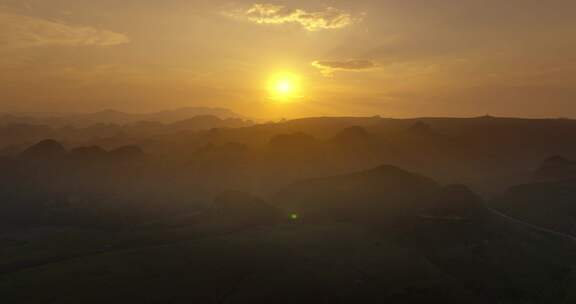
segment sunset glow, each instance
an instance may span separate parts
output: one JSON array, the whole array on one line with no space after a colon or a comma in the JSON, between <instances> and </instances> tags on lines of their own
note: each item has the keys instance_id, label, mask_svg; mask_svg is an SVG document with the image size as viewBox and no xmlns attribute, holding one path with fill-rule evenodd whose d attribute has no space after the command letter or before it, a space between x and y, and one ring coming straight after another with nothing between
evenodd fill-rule
<instances>
[{"instance_id":1,"label":"sunset glow","mask_svg":"<svg viewBox=\"0 0 576 304\"><path fill-rule=\"evenodd\" d=\"M301 79L296 75L292 73L278 73L271 77L268 83L268 90L269 98L275 101L286 102L290 102L302 98L302 94Z\"/></svg>"},{"instance_id":2,"label":"sunset glow","mask_svg":"<svg viewBox=\"0 0 576 304\"><path fill-rule=\"evenodd\" d=\"M107 109L129 112L150 112L198 106L226 108L257 119L297 118L313 116L382 115L394 117L499 115L534 117L553 116L576 117L573 103L575 92L574 53L574 1L554 1L553 5L539 1L489 1L491 5L479 0L462 1L448 0L431 5L426 1L392 1L370 0L348 1L298 1L154 0L138 1L137 8L126 2L87 0L25 0L0 0L0 78L0 112L95 112ZM539 20L538 29L534 29L534 20Z\"/></svg>"},{"instance_id":3,"label":"sunset glow","mask_svg":"<svg viewBox=\"0 0 576 304\"><path fill-rule=\"evenodd\" d=\"M509 304L576 303L576 17L576 1L564 0L257 0L0 0L0 304L91 303L263 303L286 304L313 303L365 304L376 303L490 303Z\"/></svg>"}]
</instances>

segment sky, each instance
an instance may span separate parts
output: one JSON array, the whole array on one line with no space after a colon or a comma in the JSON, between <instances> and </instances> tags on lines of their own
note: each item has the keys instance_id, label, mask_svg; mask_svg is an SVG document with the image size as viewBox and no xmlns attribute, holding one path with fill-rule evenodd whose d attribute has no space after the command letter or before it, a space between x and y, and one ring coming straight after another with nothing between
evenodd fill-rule
<instances>
[{"instance_id":1,"label":"sky","mask_svg":"<svg viewBox=\"0 0 576 304\"><path fill-rule=\"evenodd\" d=\"M145 112L196 106L224 107L254 118L353 115L379 115L387 117L446 116L469 116L576 117L576 17L576 1L564 0L351 0L315 1L135 0L0 0L0 112L88 112L110 109L133 112ZM285 101L271 96L270 81L280 75L291 75L298 92Z\"/></svg>"}]
</instances>

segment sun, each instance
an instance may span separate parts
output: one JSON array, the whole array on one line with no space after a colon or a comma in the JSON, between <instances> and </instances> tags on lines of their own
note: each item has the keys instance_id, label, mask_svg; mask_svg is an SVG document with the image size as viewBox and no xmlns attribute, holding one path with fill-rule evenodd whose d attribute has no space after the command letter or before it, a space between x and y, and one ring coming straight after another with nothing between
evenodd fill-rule
<instances>
[{"instance_id":1,"label":"sun","mask_svg":"<svg viewBox=\"0 0 576 304\"><path fill-rule=\"evenodd\" d=\"M285 102L294 101L300 98L302 94L301 89L301 79L298 75L291 73L285 72L281 72L283 73L278 73L271 76L268 83L268 91L270 99L277 101Z\"/></svg>"},{"instance_id":2,"label":"sun","mask_svg":"<svg viewBox=\"0 0 576 304\"><path fill-rule=\"evenodd\" d=\"M293 90L293 86L291 82L287 80L281 80L276 84L276 88L277 93L282 94L291 94L289 93Z\"/></svg>"}]
</instances>

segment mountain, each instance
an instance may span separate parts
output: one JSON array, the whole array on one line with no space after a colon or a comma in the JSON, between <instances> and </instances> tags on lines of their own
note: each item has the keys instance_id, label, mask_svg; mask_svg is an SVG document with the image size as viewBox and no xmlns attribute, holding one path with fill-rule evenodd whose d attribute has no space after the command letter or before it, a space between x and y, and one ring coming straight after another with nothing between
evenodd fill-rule
<instances>
[{"instance_id":1,"label":"mountain","mask_svg":"<svg viewBox=\"0 0 576 304\"><path fill-rule=\"evenodd\" d=\"M368 151L375 148L376 143L376 139L374 136L367 132L365 128L358 126L352 126L343 129L339 132L332 138L330 140L331 143L339 147L339 148L351 151Z\"/></svg>"},{"instance_id":2,"label":"mountain","mask_svg":"<svg viewBox=\"0 0 576 304\"><path fill-rule=\"evenodd\" d=\"M211 217L225 226L237 229L248 227L253 227L265 225L272 225L279 222L281 213L278 209L270 205L261 199L253 196L247 193L236 191L227 191L217 196L211 206Z\"/></svg>"},{"instance_id":3,"label":"mountain","mask_svg":"<svg viewBox=\"0 0 576 304\"><path fill-rule=\"evenodd\" d=\"M392 166L381 166L374 169L340 176L306 180L288 187L276 195L275 202L298 217L299 221L307 225L320 225L334 220L366 227L381 237L378 243L387 248L393 243L409 250L404 255L416 260L424 260L443 275L454 279L452 292L471 291L473 295L463 297L470 300L477 299L481 303L548 303L568 298L564 286L574 286L573 272L575 240L567 236L549 231L510 217L488 208L482 198L465 186L459 185L441 186L430 179ZM425 303L424 288L396 298L389 295L381 297L400 303L417 295L418 303ZM408 261L397 261L396 265L403 273L414 270ZM390 283L402 279L394 270L388 270ZM373 279L379 266L375 266L371 271L365 270L367 278ZM457 303L462 300L449 301L450 297L444 295L439 302ZM439 278L428 277L431 281L440 282Z\"/></svg>"},{"instance_id":4,"label":"mountain","mask_svg":"<svg viewBox=\"0 0 576 304\"><path fill-rule=\"evenodd\" d=\"M102 148L98 146L91 146L87 147L80 147L74 148L70 151L69 155L71 159L75 160L88 161L97 161L103 159L107 156L107 151Z\"/></svg>"},{"instance_id":5,"label":"mountain","mask_svg":"<svg viewBox=\"0 0 576 304\"><path fill-rule=\"evenodd\" d=\"M418 121L415 123L406 130L407 133L410 134L417 136L428 136L433 135L433 130L430 124L420 121Z\"/></svg>"},{"instance_id":6,"label":"mountain","mask_svg":"<svg viewBox=\"0 0 576 304\"><path fill-rule=\"evenodd\" d=\"M388 219L394 219L405 214L410 209L414 207L416 202L439 190L439 185L431 179L411 173L396 167L383 165L373 169L354 173L331 177L304 180L293 184L282 190L275 196L274 201L285 209L300 215L303 221L321 219L326 219L364 223L384 222Z\"/></svg>"},{"instance_id":7,"label":"mountain","mask_svg":"<svg viewBox=\"0 0 576 304\"><path fill-rule=\"evenodd\" d=\"M446 274L455 278L463 285L472 290L485 302L518 303L551 303L568 297L563 284L574 284L572 260L576 257L573 252L576 247L575 239L524 222L504 215L485 206L481 198L464 186L454 185L443 188L423 205L420 213L411 220L398 234L401 243L419 253Z\"/></svg>"},{"instance_id":8,"label":"mountain","mask_svg":"<svg viewBox=\"0 0 576 304\"><path fill-rule=\"evenodd\" d=\"M444 187L427 177L392 166L383 165L373 169L337 176L304 180L295 183L278 192L273 198L273 202L291 214L296 214L302 221L311 223L329 221L349 222L380 230L386 230L391 228L410 231L416 225L433 222L440 223L465 224L480 228L478 223L486 219L490 212L481 197L462 185L450 185Z\"/></svg>"},{"instance_id":9,"label":"mountain","mask_svg":"<svg viewBox=\"0 0 576 304\"><path fill-rule=\"evenodd\" d=\"M448 185L450 186L443 187L439 193L432 197L434 198L421 205L420 204L421 212L418 216L424 218L432 219L460 221L473 220L481 217L486 214L487 210L482 201L482 198L463 185Z\"/></svg>"},{"instance_id":10,"label":"mountain","mask_svg":"<svg viewBox=\"0 0 576 304\"><path fill-rule=\"evenodd\" d=\"M87 122L96 123L106 123L123 124L132 123L140 121L147 121L167 123L173 123L189 119L198 116L213 116L221 119L234 118L242 118L241 116L227 109L217 108L195 107L190 107L178 109L149 113L138 114L128 113L112 110L106 110L98 112L67 117L70 119L79 123Z\"/></svg>"},{"instance_id":11,"label":"mountain","mask_svg":"<svg viewBox=\"0 0 576 304\"><path fill-rule=\"evenodd\" d=\"M40 142L28 148L21 153L21 157L28 159L46 160L47 161L51 159L62 157L66 155L67 151L63 145L57 141L49 139L41 141Z\"/></svg>"},{"instance_id":12,"label":"mountain","mask_svg":"<svg viewBox=\"0 0 576 304\"><path fill-rule=\"evenodd\" d=\"M128 145L130 146L123 146L113 150L109 152L110 157L115 160L124 160L122 161L138 159L144 157L145 155L144 151L138 146L132 145Z\"/></svg>"},{"instance_id":13,"label":"mountain","mask_svg":"<svg viewBox=\"0 0 576 304\"><path fill-rule=\"evenodd\" d=\"M92 113L74 115L70 116L61 116L62 119L66 120L70 120L76 123L88 123L93 124L93 123L116 124L123 124L134 121L138 115L122 112L110 109Z\"/></svg>"},{"instance_id":14,"label":"mountain","mask_svg":"<svg viewBox=\"0 0 576 304\"><path fill-rule=\"evenodd\" d=\"M535 172L535 177L536 181L546 182L547 181L559 181L571 179L576 179L576 162L567 159L561 156L554 156L545 160L541 165Z\"/></svg>"},{"instance_id":15,"label":"mountain","mask_svg":"<svg viewBox=\"0 0 576 304\"><path fill-rule=\"evenodd\" d=\"M355 163L359 161L362 163L366 163L372 159L376 164L381 163L377 160L386 152L385 140L377 137L367 131L364 127L356 126L352 126L343 129L334 136L327 140L331 147L331 154L335 156L339 156L339 163Z\"/></svg>"},{"instance_id":16,"label":"mountain","mask_svg":"<svg viewBox=\"0 0 576 304\"><path fill-rule=\"evenodd\" d=\"M206 130L214 128L236 128L249 126L252 124L248 121L246 121L239 118L224 118L224 119L214 115L200 115L189 118L183 120L179 120L169 125L170 128L176 130Z\"/></svg>"},{"instance_id":17,"label":"mountain","mask_svg":"<svg viewBox=\"0 0 576 304\"><path fill-rule=\"evenodd\" d=\"M72 159L63 170L37 170L41 175L37 182L15 183L13 173L0 172L3 183L0 189L0 225L34 225L24 231L10 234L3 230L0 239L0 287L4 303L47 303L52 302L89 303L361 303L573 303L576 284L576 244L573 238L538 227L490 209L479 195L462 185L443 186L427 177L389 165L347 174L302 180L287 187L272 198L273 206L246 192L228 191L216 196L212 203L193 205L201 193L194 190L195 181L190 179L188 167L176 172L163 164L160 171L123 162L94 163L92 159L111 154L142 155L137 147L127 147L111 153L96 147L74 148L68 155ZM32 149L42 151L61 151L56 143L48 141ZM233 149L245 150L240 144Z\"/></svg>"},{"instance_id":18,"label":"mountain","mask_svg":"<svg viewBox=\"0 0 576 304\"><path fill-rule=\"evenodd\" d=\"M187 107L178 109L147 113L131 113L108 109L92 113L81 113L77 114L61 113L36 113L6 114L0 117L0 125L4 124L19 123L42 124L53 126L64 126L68 125L83 126L88 126L94 124L119 124L121 125L143 121L159 122L164 123L172 123L192 118L198 116L214 116L223 119L233 118L245 120L246 118L230 110L222 108L194 107Z\"/></svg>"},{"instance_id":19,"label":"mountain","mask_svg":"<svg viewBox=\"0 0 576 304\"><path fill-rule=\"evenodd\" d=\"M576 237L576 179L562 181L533 183L514 186L503 194L498 196L492 201L491 205L495 208L506 214L530 223L536 225L559 232L571 235Z\"/></svg>"},{"instance_id":20,"label":"mountain","mask_svg":"<svg viewBox=\"0 0 576 304\"><path fill-rule=\"evenodd\" d=\"M197 116L215 116L221 119L226 119L230 118L241 119L246 120L247 118L228 109L222 108L193 107L192 107L189 107L172 110L170 110L147 114L142 114L147 118L142 120L158 121L161 122L168 123L180 121L191 118Z\"/></svg>"},{"instance_id":21,"label":"mountain","mask_svg":"<svg viewBox=\"0 0 576 304\"><path fill-rule=\"evenodd\" d=\"M508 215L538 226L569 235L576 236L576 162L572 161L560 156L554 156L545 160L534 173L534 177L532 181L510 187L503 193L494 197L490 203L492 207Z\"/></svg>"}]
</instances>

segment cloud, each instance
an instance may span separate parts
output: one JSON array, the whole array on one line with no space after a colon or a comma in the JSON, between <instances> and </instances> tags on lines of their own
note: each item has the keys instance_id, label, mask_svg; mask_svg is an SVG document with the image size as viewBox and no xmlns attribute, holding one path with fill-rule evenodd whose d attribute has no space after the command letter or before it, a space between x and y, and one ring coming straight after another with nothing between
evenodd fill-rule
<instances>
[{"instance_id":1,"label":"cloud","mask_svg":"<svg viewBox=\"0 0 576 304\"><path fill-rule=\"evenodd\" d=\"M17 14L0 12L0 47L18 48L52 46L111 46L129 43L130 39L126 35L110 31L87 26L71 25L63 22L50 20Z\"/></svg>"},{"instance_id":2,"label":"cloud","mask_svg":"<svg viewBox=\"0 0 576 304\"><path fill-rule=\"evenodd\" d=\"M314 67L318 68L323 75L327 76L331 76L337 71L352 71L354 72L372 70L378 68L378 65L374 62L370 60L356 60L336 61L332 61L326 60L324 61L315 61L311 63Z\"/></svg>"},{"instance_id":3,"label":"cloud","mask_svg":"<svg viewBox=\"0 0 576 304\"><path fill-rule=\"evenodd\" d=\"M274 25L291 24L297 24L309 31L315 31L335 29L341 29L352 24L357 20L351 14L332 7L328 7L320 11L308 11L301 9L291 9L281 5L269 4L255 4L247 10L237 10L224 13L232 17L243 19L259 24L270 24Z\"/></svg>"}]
</instances>

